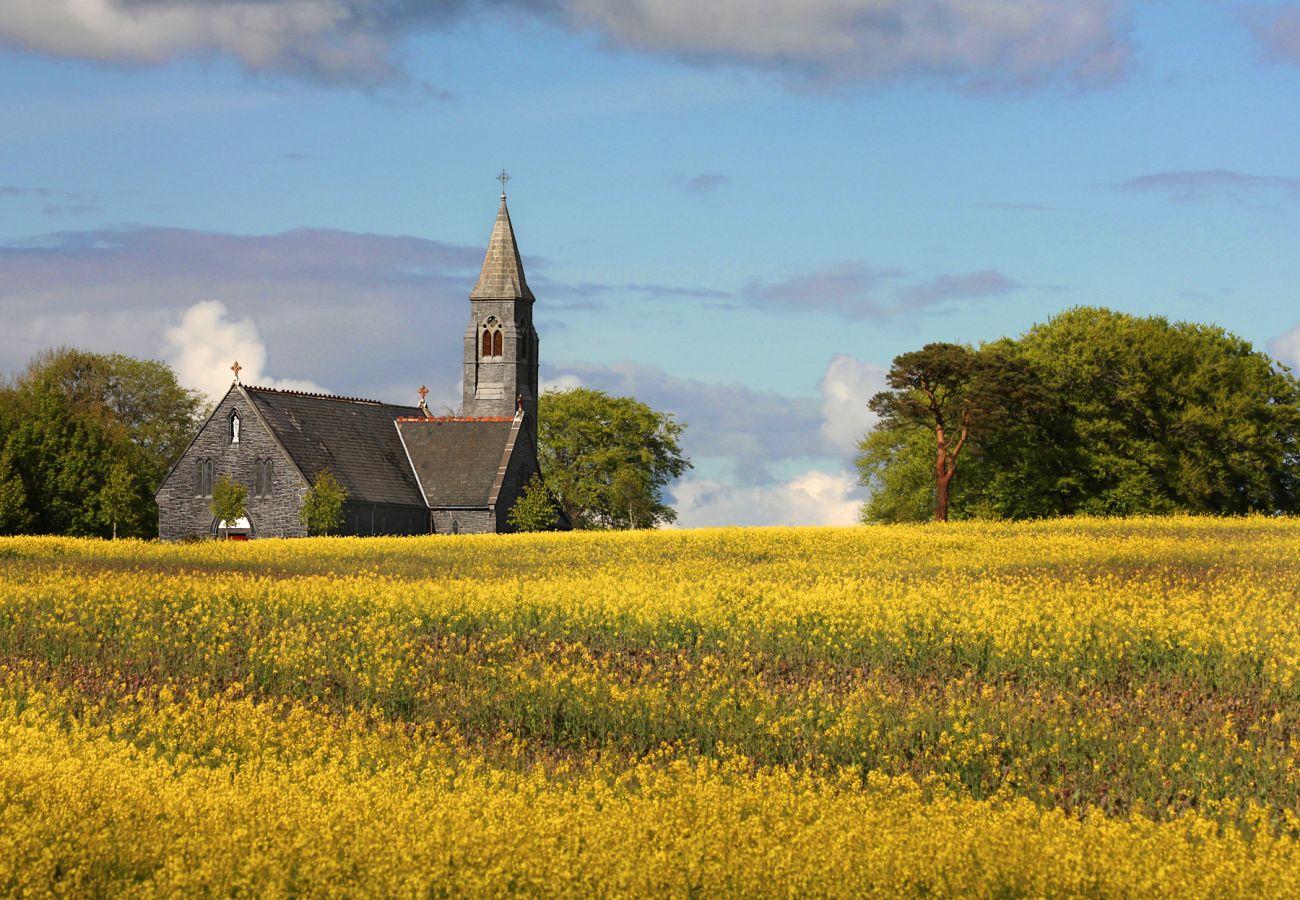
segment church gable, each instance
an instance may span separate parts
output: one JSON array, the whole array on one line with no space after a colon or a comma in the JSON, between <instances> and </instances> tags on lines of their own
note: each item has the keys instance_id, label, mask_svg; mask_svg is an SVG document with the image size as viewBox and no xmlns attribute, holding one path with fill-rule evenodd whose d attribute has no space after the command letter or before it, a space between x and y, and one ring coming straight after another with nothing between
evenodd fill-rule
<instances>
[{"instance_id":1,"label":"church gable","mask_svg":"<svg viewBox=\"0 0 1300 900\"><path fill-rule=\"evenodd\" d=\"M255 536L297 536L304 533L297 515L307 486L293 460L287 455L242 389L236 385L227 392L157 491L160 537L166 540L211 536L214 524L210 509L214 487L224 477L246 487L248 515Z\"/></svg>"}]
</instances>

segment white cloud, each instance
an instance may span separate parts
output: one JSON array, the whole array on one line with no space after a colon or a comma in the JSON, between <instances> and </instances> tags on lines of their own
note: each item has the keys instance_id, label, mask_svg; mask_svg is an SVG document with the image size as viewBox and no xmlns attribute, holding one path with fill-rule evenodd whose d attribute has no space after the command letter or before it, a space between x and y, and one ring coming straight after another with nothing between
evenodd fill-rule
<instances>
[{"instance_id":1,"label":"white cloud","mask_svg":"<svg viewBox=\"0 0 1300 900\"><path fill-rule=\"evenodd\" d=\"M862 499L856 478L846 471L830 472L814 469L803 473L788 481L760 486L738 486L712 480L693 478L682 479L672 487L673 505L678 514L677 527L707 527L729 525L849 525L855 523Z\"/></svg>"},{"instance_id":2,"label":"white cloud","mask_svg":"<svg viewBox=\"0 0 1300 900\"><path fill-rule=\"evenodd\" d=\"M1269 342L1269 350L1274 357L1290 367L1293 372L1300 373L1300 324L1296 324L1291 330Z\"/></svg>"},{"instance_id":3,"label":"white cloud","mask_svg":"<svg viewBox=\"0 0 1300 900\"><path fill-rule=\"evenodd\" d=\"M229 320L225 304L211 300L194 304L185 311L179 323L165 332L166 355L182 385L199 390L213 400L218 400L228 390L233 379L231 365L237 361L241 365L240 380L245 384L292 390L326 392L312 381L270 378L265 372L267 351L253 319Z\"/></svg>"},{"instance_id":4,"label":"white cloud","mask_svg":"<svg viewBox=\"0 0 1300 900\"><path fill-rule=\"evenodd\" d=\"M886 388L885 369L872 363L860 361L847 354L836 354L831 358L819 386L822 398L821 406L823 418L819 434L833 452L840 455L851 455L855 453L859 441L876 420L876 416L867 407L867 403L874 394Z\"/></svg>"},{"instance_id":5,"label":"white cloud","mask_svg":"<svg viewBox=\"0 0 1300 900\"><path fill-rule=\"evenodd\" d=\"M539 382L540 391L544 393L551 391L565 391L584 386L581 379L573 373L564 373L552 378L541 378Z\"/></svg>"}]
</instances>

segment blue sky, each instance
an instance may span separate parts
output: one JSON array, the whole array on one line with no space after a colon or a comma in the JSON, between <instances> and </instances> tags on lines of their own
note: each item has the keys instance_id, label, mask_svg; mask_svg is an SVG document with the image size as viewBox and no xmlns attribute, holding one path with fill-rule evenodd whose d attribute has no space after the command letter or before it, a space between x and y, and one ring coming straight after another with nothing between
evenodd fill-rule
<instances>
[{"instance_id":1,"label":"blue sky","mask_svg":"<svg viewBox=\"0 0 1300 900\"><path fill-rule=\"evenodd\" d=\"M861 494L851 475L854 442L871 423L864 406L893 356L932 340L978 341L1016 333L1080 303L1221 324L1293 366L1300 362L1300 4L1094 0L722 0L708 5L686 0L0 0L0 370L16 371L41 347L62 344L168 359L191 385L218 391L236 354L255 381L410 402L422 382L442 406L455 406L468 294L496 211L496 171L508 168L511 211L537 304L545 381L631 393L685 420L695 470L673 489L682 524L850 521Z\"/></svg>"}]
</instances>

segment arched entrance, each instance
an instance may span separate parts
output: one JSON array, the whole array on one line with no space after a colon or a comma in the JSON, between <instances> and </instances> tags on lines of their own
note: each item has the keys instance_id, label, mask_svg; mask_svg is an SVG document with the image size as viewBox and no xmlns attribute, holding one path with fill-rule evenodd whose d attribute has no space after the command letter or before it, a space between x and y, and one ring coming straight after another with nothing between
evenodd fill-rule
<instances>
[{"instance_id":1,"label":"arched entrance","mask_svg":"<svg viewBox=\"0 0 1300 900\"><path fill-rule=\"evenodd\" d=\"M224 520L213 519L210 531L214 538L238 541L246 541L255 537L255 531L249 517L242 517L228 523Z\"/></svg>"}]
</instances>

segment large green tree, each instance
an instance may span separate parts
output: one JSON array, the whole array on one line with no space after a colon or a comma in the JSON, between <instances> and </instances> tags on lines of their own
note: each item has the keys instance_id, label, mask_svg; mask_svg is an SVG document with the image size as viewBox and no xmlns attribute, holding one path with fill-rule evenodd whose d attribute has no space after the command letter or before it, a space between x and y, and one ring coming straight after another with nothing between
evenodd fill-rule
<instances>
[{"instance_id":1,"label":"large green tree","mask_svg":"<svg viewBox=\"0 0 1300 900\"><path fill-rule=\"evenodd\" d=\"M631 397L615 397L594 389L579 388L543 394L540 398L538 432L540 462L547 486L575 528L648 528L675 521L676 512L663 501L663 489L692 466L678 444L685 425Z\"/></svg>"},{"instance_id":2,"label":"large green tree","mask_svg":"<svg viewBox=\"0 0 1300 900\"><path fill-rule=\"evenodd\" d=\"M1027 414L1038 406L1037 385L1024 360L1003 343L977 349L950 343L931 343L919 350L901 355L894 360L885 380L891 389L874 395L867 405L879 416L884 430L896 432L894 441L922 427L933 434L933 517L938 521L948 520L951 485L964 451L983 436Z\"/></svg>"},{"instance_id":3,"label":"large green tree","mask_svg":"<svg viewBox=\"0 0 1300 900\"><path fill-rule=\"evenodd\" d=\"M58 533L108 536L117 522L118 531L137 536L156 535L157 511L151 497L190 439L203 412L200 394L182 388L164 363L134 359L118 354L104 355L64 348L38 354L21 374L0 384L0 449L7 457L9 488L5 493L7 507L21 496L21 512L0 517L0 529L12 532Z\"/></svg>"},{"instance_id":4,"label":"large green tree","mask_svg":"<svg viewBox=\"0 0 1300 900\"><path fill-rule=\"evenodd\" d=\"M1038 387L1031 411L1002 419L969 446L962 458L962 477L952 484L951 509L956 518L985 514L1025 518L1083 513L1109 515L1160 514L1178 511L1219 514L1300 512L1300 385L1290 373L1243 340L1217 327L1082 307L1066 311L1014 340L997 342L1004 356L1017 359ZM903 422L882 420L860 446L859 471L875 491L862 512L869 521L915 520L916 503L897 502L909 484L913 502L919 490L914 476L923 453Z\"/></svg>"}]
</instances>

